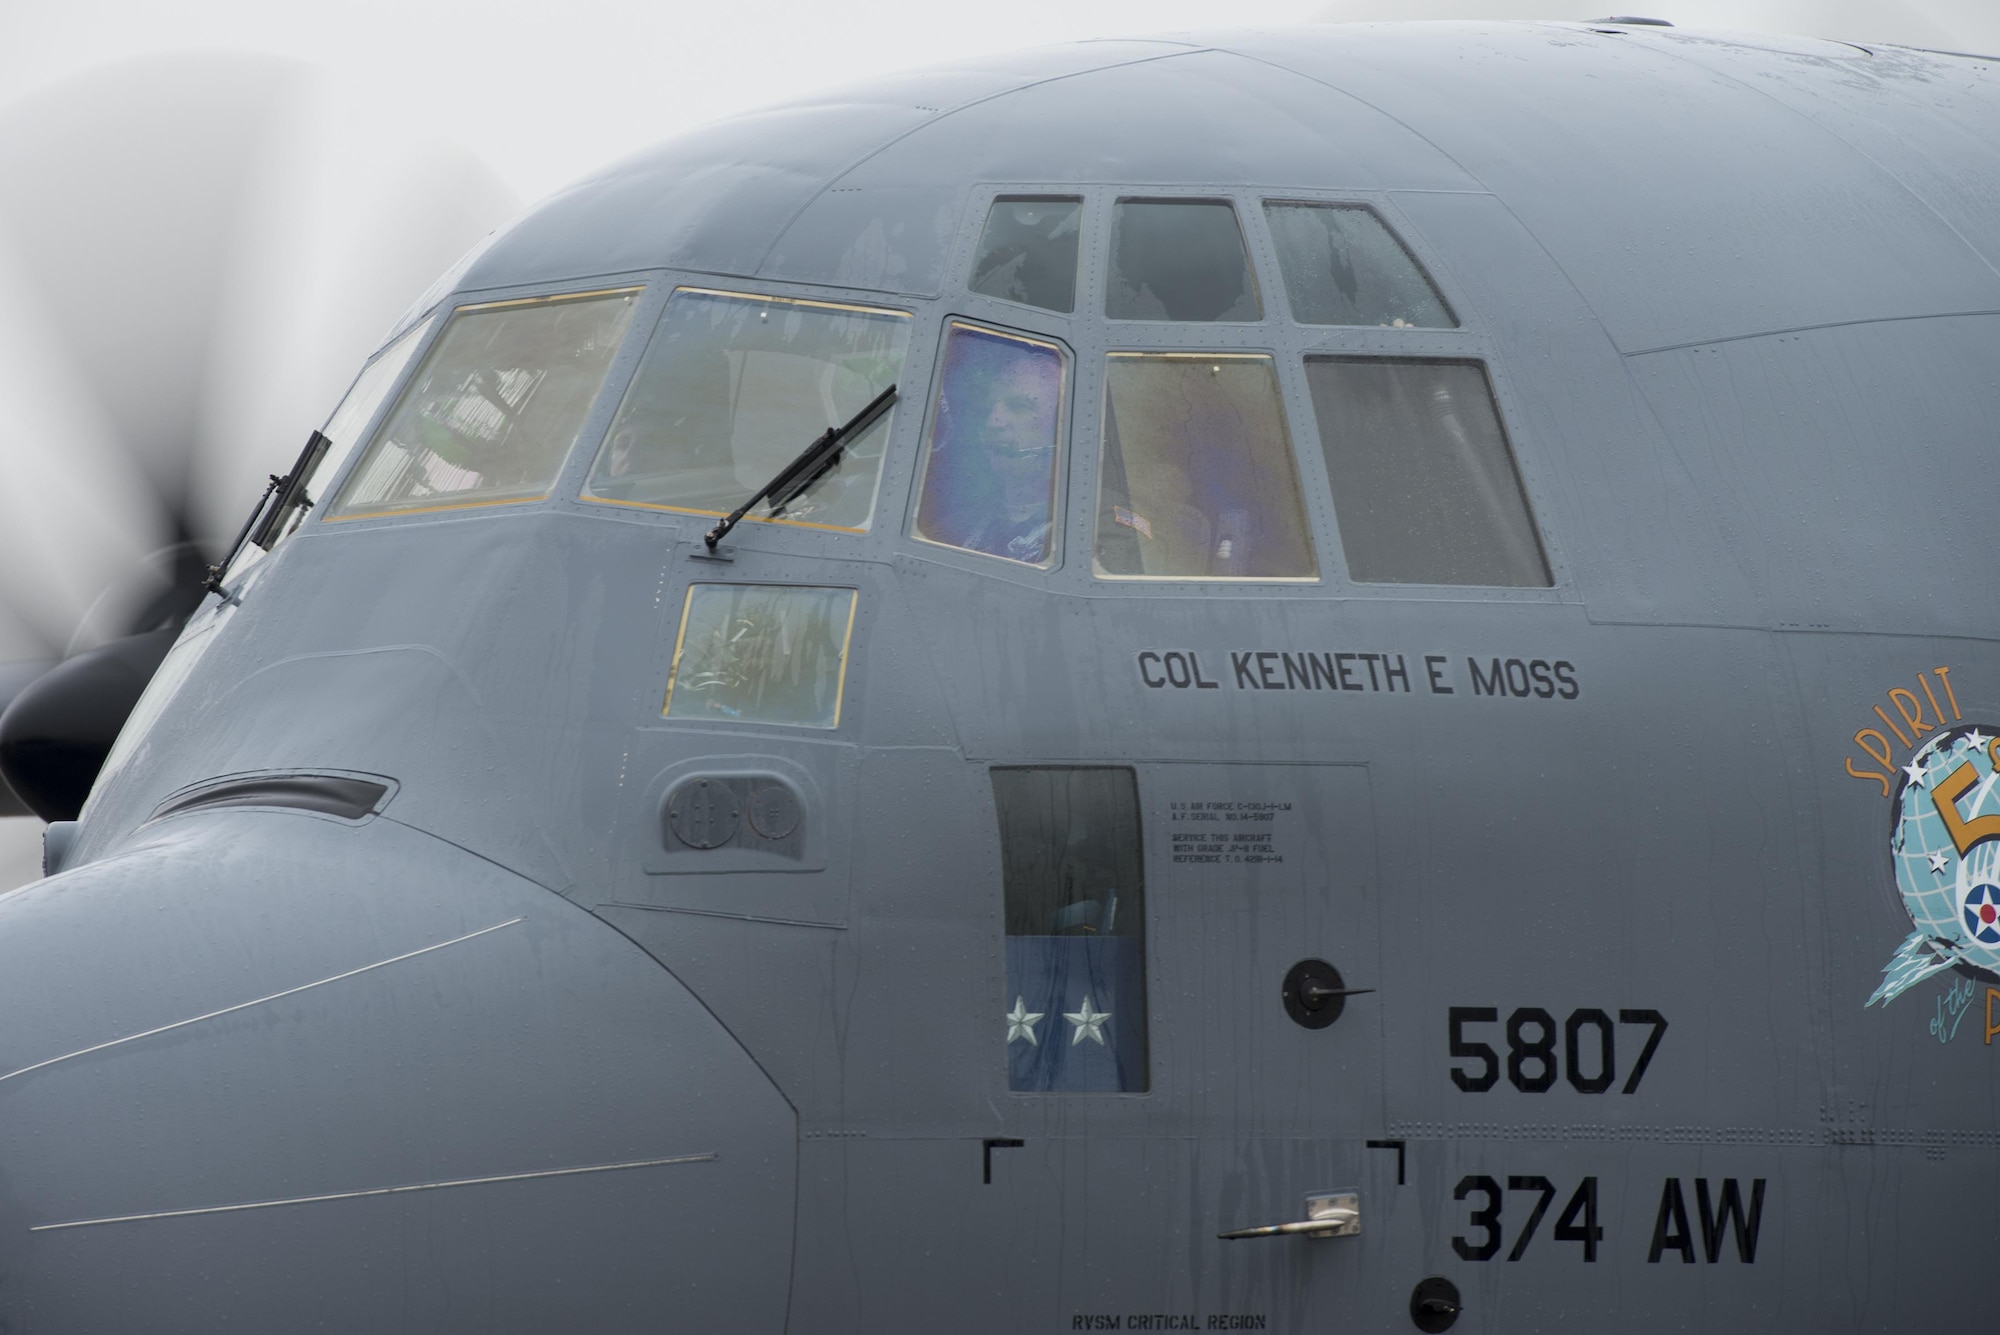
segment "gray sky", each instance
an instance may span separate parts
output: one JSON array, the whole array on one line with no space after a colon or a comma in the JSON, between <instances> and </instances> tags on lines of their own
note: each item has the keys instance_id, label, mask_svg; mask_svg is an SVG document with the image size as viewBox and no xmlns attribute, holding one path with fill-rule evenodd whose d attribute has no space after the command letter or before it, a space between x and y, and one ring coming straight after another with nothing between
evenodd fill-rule
<instances>
[{"instance_id":1,"label":"gray sky","mask_svg":"<svg viewBox=\"0 0 2000 1335\"><path fill-rule=\"evenodd\" d=\"M703 4L586 0L365 0L313 5L253 0L70 0L49 6L15 0L0 8L0 102L82 69L137 55L190 47L262 52L308 60L331 70L356 98L419 133L440 135L472 148L523 198L534 199L596 165L706 120L871 74L1041 43L1205 27L1291 24L1316 19L1603 17L1609 0L1063 0L1012 0L1004 6L951 6L931 0L872 0L860 5L753 0ZM2000 49L2000 3L1981 0L1634 0L1640 12L1690 26L1749 29L1977 50Z\"/></svg>"},{"instance_id":2,"label":"gray sky","mask_svg":"<svg viewBox=\"0 0 2000 1335\"><path fill-rule=\"evenodd\" d=\"M17 1L0 24L0 96L53 80L85 66L164 49L209 47L290 55L325 65L361 96L423 128L473 147L525 198L535 198L590 168L703 121L877 73L1023 46L1216 23L1217 6L1192 0L1015 0L1004 6L950 6L916 0L870 0L866 5L832 5L791 0L735 0L731 4L633 3L628 0L355 0L316 6L235 0L187 0L171 5L125 0L77 0L34 6ZM1226 9L1229 23L1295 23L1308 19L1325 0L1239 0Z\"/></svg>"}]
</instances>

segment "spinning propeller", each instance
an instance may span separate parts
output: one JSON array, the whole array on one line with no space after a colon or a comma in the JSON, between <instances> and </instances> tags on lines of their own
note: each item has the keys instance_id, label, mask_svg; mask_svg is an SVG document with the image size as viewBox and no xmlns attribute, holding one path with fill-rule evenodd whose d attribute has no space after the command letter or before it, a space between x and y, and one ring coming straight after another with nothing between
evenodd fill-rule
<instances>
[{"instance_id":1,"label":"spinning propeller","mask_svg":"<svg viewBox=\"0 0 2000 1335\"><path fill-rule=\"evenodd\" d=\"M505 185L466 149L412 135L394 111L345 92L323 71L270 56L179 53L92 70L0 108L0 480L0 705L24 704L0 722L0 765L26 803L0 785L0 816L29 809L49 820L71 817L112 738L179 626L202 598L202 581L271 473L282 471L410 299L519 205ZM38 754L50 781L25 780L16 762Z\"/></svg>"}]
</instances>

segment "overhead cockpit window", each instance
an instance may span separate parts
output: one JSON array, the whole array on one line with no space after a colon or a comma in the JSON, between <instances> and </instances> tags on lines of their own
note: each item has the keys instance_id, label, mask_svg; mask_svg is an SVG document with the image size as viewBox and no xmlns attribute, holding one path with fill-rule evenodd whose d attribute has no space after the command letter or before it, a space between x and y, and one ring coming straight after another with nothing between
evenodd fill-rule
<instances>
[{"instance_id":1,"label":"overhead cockpit window","mask_svg":"<svg viewBox=\"0 0 2000 1335\"><path fill-rule=\"evenodd\" d=\"M585 500L711 515L729 514L787 466L823 432L848 421L899 378L911 325L907 313L848 304L681 288L674 293L599 453L584 491ZM752 518L861 532L871 526L883 453L894 419L893 409L846 445L840 461L782 510L751 514Z\"/></svg>"},{"instance_id":2,"label":"overhead cockpit window","mask_svg":"<svg viewBox=\"0 0 2000 1335\"><path fill-rule=\"evenodd\" d=\"M971 291L1066 314L1074 310L1081 200L1077 198L1000 197L991 206L982 236L970 286Z\"/></svg>"},{"instance_id":3,"label":"overhead cockpit window","mask_svg":"<svg viewBox=\"0 0 2000 1335\"><path fill-rule=\"evenodd\" d=\"M857 600L855 589L772 585L696 584L689 587L663 711L665 717L740 723L778 724L826 729L839 725L847 655Z\"/></svg>"},{"instance_id":4,"label":"overhead cockpit window","mask_svg":"<svg viewBox=\"0 0 2000 1335\"><path fill-rule=\"evenodd\" d=\"M1063 350L1053 343L955 322L948 325L937 397L930 424L913 533L919 539L1035 566L1047 566L1054 558L1059 435L1066 366Z\"/></svg>"},{"instance_id":5,"label":"overhead cockpit window","mask_svg":"<svg viewBox=\"0 0 2000 1335\"><path fill-rule=\"evenodd\" d=\"M1315 578L1317 569L1272 359L1262 354L1110 353L1107 363L1099 506L1095 542L1095 573L1106 578L1289 580Z\"/></svg>"},{"instance_id":6,"label":"overhead cockpit window","mask_svg":"<svg viewBox=\"0 0 2000 1335\"><path fill-rule=\"evenodd\" d=\"M1293 318L1303 324L1317 325L1440 328L1456 328L1457 322L1415 259L1372 210L1361 206L1267 202L1265 208Z\"/></svg>"},{"instance_id":7,"label":"overhead cockpit window","mask_svg":"<svg viewBox=\"0 0 2000 1335\"><path fill-rule=\"evenodd\" d=\"M1135 773L1124 767L1004 768L991 770L1000 831L1006 935L1006 1011L1004 1017L1010 1090L1043 1092L1144 1092L1148 1087L1144 882Z\"/></svg>"},{"instance_id":8,"label":"overhead cockpit window","mask_svg":"<svg viewBox=\"0 0 2000 1335\"><path fill-rule=\"evenodd\" d=\"M1184 200L1166 201L1120 200L1115 207L1106 313L1113 319L1209 322L1248 322L1262 319L1261 304L1240 226L1231 204L1221 201Z\"/></svg>"},{"instance_id":9,"label":"overhead cockpit window","mask_svg":"<svg viewBox=\"0 0 2000 1335\"><path fill-rule=\"evenodd\" d=\"M629 323L637 289L474 305L458 309L343 487L331 517L342 518L532 500L545 496L586 418Z\"/></svg>"},{"instance_id":10,"label":"overhead cockpit window","mask_svg":"<svg viewBox=\"0 0 2000 1335\"><path fill-rule=\"evenodd\" d=\"M1477 362L1370 358L1308 358L1306 370L1349 572L1355 581L1476 586L1548 587L1550 568L1482 365Z\"/></svg>"}]
</instances>

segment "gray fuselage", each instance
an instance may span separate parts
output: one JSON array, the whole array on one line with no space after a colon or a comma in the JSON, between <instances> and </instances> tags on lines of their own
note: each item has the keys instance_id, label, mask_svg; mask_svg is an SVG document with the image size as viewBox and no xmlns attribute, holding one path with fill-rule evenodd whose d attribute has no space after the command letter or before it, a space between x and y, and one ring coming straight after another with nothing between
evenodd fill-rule
<instances>
[{"instance_id":1,"label":"gray fuselage","mask_svg":"<svg viewBox=\"0 0 2000 1335\"><path fill-rule=\"evenodd\" d=\"M1412 1330L1412 1293L1428 1276L1457 1293L1456 1330L1974 1330L1999 1239L1994 423L2000 421L2000 67L1992 61L1809 41L1722 40L1663 28L1392 25L1073 45L912 75L721 122L555 195L494 241L412 313L370 409L298 529L190 622L103 772L56 876L0 900L0 1314L13 1330L1054 1332L1079 1329ZM816 319L847 349L800 382L811 431L755 447L787 458L893 378L900 397L869 446L787 514L754 512L703 560L712 515L728 506L630 490L614 423L664 449L709 427L657 425L706 389L663 389L638 418L649 360L684 315L688 339ZM410 405L472 308L598 320L568 433L537 447L552 461L520 494L458 503L498 476L489 460L417 441L512 429L499 421L569 370L491 378L496 425ZM1332 216L1282 211L1361 205L1435 289L1430 321L1308 322L1288 229ZM943 521L928 489L1008 430L1003 407L954 408L952 339L1021 373L1019 420L1050 424L1052 448L996 447L985 477L990 514ZM1208 303L1137 279L1145 220L1234 217L1249 277ZM1074 208L1072 309L983 268L1006 201ZM1454 510L1420 532L1414 497L1462 494L1510 575L1398 575L1474 531ZM1393 363L1432 398L1383 397L1373 446L1341 446L1342 395ZM737 472L702 476L719 497L754 477L740 443L758 390L792 362L729 352ZM1306 1218L1306 1196L1354 1193L1356 1236L1220 1237ZM1443 479L1399 500L1376 471L1427 440ZM1302 1001L1294 965L1319 960L1353 993ZM1277 442L1209 474L1201 441ZM1271 463L1281 481L1220 507L1216 493Z\"/></svg>"}]
</instances>

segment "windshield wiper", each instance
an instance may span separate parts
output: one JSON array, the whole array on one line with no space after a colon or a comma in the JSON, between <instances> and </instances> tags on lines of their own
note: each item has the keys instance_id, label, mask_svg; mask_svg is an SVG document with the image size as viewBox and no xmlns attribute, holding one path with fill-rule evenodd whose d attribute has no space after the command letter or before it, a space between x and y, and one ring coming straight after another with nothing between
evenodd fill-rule
<instances>
[{"instance_id":1,"label":"windshield wiper","mask_svg":"<svg viewBox=\"0 0 2000 1335\"><path fill-rule=\"evenodd\" d=\"M331 439L314 429L290 473L284 476L270 475L266 489L220 563L209 567L203 588L228 598L221 582L248 541L268 551L275 545L292 513L310 507L313 501L304 495L305 484L332 444Z\"/></svg>"},{"instance_id":2,"label":"windshield wiper","mask_svg":"<svg viewBox=\"0 0 2000 1335\"><path fill-rule=\"evenodd\" d=\"M704 540L708 553L714 553L718 545L755 505L768 498L772 512L776 513L807 489L839 461L847 441L873 425L893 404L897 396L897 387L891 384L844 424L831 428L813 442L792 462L740 506L706 533Z\"/></svg>"}]
</instances>

